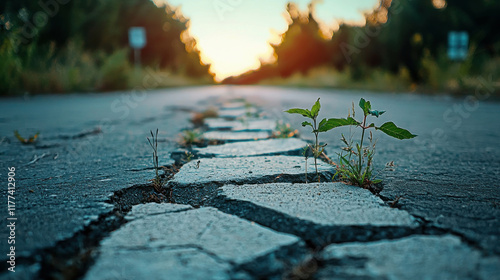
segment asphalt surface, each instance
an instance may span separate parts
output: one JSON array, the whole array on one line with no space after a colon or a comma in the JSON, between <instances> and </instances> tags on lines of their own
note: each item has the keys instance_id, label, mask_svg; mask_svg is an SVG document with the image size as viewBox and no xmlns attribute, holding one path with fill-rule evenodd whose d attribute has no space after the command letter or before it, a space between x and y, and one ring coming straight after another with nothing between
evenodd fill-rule
<instances>
[{"instance_id":1,"label":"asphalt surface","mask_svg":"<svg viewBox=\"0 0 500 280\"><path fill-rule=\"evenodd\" d=\"M57 242L69 239L86 225L112 209L106 202L113 192L138 184L147 183L153 176L150 148L146 140L150 130L160 129L160 164L170 164L170 153L176 149L175 139L182 129L189 126L190 111L202 110L214 103L221 96L242 96L263 109L268 116L287 121L300 130L304 138L311 138L312 134L300 126L301 117L284 114L284 110L294 107L309 108L319 96L322 104L320 118L345 117L352 102L358 103L360 96L371 101L373 108L388 111L378 119L372 120L377 124L392 121L418 135L416 139L400 141L375 132L378 139L376 163L381 170L386 162L395 161L396 171L380 173L385 185L381 195L390 199L399 196L401 208L437 226L452 230L486 252L500 255L500 185L497 180L500 174L499 128L500 104L486 99L474 103L472 99L427 96L416 94L396 94L330 90L219 86L150 91L143 96L127 92L120 93L56 95L0 99L0 173L4 186L1 190L4 209L1 219L7 222L7 167L16 167L16 254L22 262L34 262L31 258L42 250L56 246ZM328 143L326 150L333 160L340 145L340 134L349 130L338 130L320 135L320 141ZM15 129L24 137L40 131L40 136L35 145L23 145L12 135ZM1 250L7 253L9 231L3 226L0 234Z\"/></svg>"}]
</instances>

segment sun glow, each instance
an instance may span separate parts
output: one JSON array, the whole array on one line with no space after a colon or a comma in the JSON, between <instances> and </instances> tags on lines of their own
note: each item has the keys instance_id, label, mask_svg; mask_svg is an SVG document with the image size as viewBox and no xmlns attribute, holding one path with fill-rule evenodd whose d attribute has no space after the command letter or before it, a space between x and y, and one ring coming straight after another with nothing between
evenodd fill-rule
<instances>
[{"instance_id":1,"label":"sun glow","mask_svg":"<svg viewBox=\"0 0 500 280\"><path fill-rule=\"evenodd\" d=\"M203 64L211 64L210 71L215 74L215 80L219 82L228 77L241 74L253 69L257 69L262 61L266 62L275 59L271 43L276 44L280 42L280 35L287 30L288 24L285 10L288 0L255 0L251 1L237 0L165 0L168 4L178 8L185 17L190 19L189 35L196 40L196 47L200 52ZM357 22L364 21L362 12L374 8L379 0L359 0L353 3L342 0L316 1L316 14L321 22L325 37L330 37L334 30L336 30L341 22ZM311 0L295 0L301 10L305 11ZM154 0L157 4L164 0Z\"/></svg>"},{"instance_id":2,"label":"sun glow","mask_svg":"<svg viewBox=\"0 0 500 280\"><path fill-rule=\"evenodd\" d=\"M234 34L224 39L215 37L209 40L198 40L198 49L200 50L203 63L211 65L210 71L215 74L215 80L219 82L230 76L241 74L250 70L256 69L260 67L259 58L266 60L273 55L273 50L269 44L263 44L250 38L238 34Z\"/></svg>"}]
</instances>

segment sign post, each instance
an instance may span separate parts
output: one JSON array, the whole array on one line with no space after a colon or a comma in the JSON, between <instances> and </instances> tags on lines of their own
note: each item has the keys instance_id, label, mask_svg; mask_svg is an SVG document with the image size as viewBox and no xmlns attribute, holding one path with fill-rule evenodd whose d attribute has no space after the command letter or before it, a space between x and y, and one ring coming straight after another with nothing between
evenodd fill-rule
<instances>
[{"instance_id":1,"label":"sign post","mask_svg":"<svg viewBox=\"0 0 500 280\"><path fill-rule=\"evenodd\" d=\"M140 51L146 44L146 35L145 28L143 27L131 27L129 30L129 42L130 46L134 49L134 57L135 65L136 69L139 69L141 64Z\"/></svg>"}]
</instances>

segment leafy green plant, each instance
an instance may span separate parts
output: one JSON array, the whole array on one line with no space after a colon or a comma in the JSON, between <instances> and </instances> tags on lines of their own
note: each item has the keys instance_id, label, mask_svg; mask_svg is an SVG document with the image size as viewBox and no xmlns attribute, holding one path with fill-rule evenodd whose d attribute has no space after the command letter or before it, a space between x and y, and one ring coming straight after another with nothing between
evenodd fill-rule
<instances>
[{"instance_id":1,"label":"leafy green plant","mask_svg":"<svg viewBox=\"0 0 500 280\"><path fill-rule=\"evenodd\" d=\"M151 140L148 136L147 139L150 145L153 150L153 161L155 172L155 177L153 180L153 186L156 192L161 193L162 191L163 183L160 176L159 175L159 170L158 151L158 128L154 134L153 131L150 131L151 135Z\"/></svg>"},{"instance_id":2,"label":"leafy green plant","mask_svg":"<svg viewBox=\"0 0 500 280\"><path fill-rule=\"evenodd\" d=\"M317 164L317 160L320 155L323 154L324 148L327 144L320 145L319 140L319 132L325 132L335 127L331 125L330 120L324 119L318 123L317 119L321 107L320 102L320 98L319 97L313 106L312 106L311 110L305 109L295 108L284 111L291 114L299 114L303 116L312 120L312 123L308 121L301 122L303 127L308 126L312 127L312 132L315 136L315 142L313 146L310 146L314 159L316 175L319 183L320 181L320 177L318 171Z\"/></svg>"},{"instance_id":3,"label":"leafy green plant","mask_svg":"<svg viewBox=\"0 0 500 280\"><path fill-rule=\"evenodd\" d=\"M378 130L392 137L400 140L413 138L417 136L402 128L397 127L393 122L387 122L378 127L373 123L367 125L367 116L378 117L386 112L384 111L372 110L370 102L361 97L359 105L363 112L363 118L362 122L356 121L353 117L355 117L354 104L352 109L352 118L349 113L348 118L328 119L328 128L332 128L349 125L354 125L361 128L361 137L359 143L354 143L351 135L348 141L342 133L342 142L347 146L342 149L348 154L339 153L339 164L337 168L337 174L341 180L346 180L361 187L369 188L374 184L381 182L381 180L376 180L373 175L373 158L375 154L375 149L376 141L374 141L372 131L369 131L368 139L370 144L365 146L365 134L370 129Z\"/></svg>"}]
</instances>

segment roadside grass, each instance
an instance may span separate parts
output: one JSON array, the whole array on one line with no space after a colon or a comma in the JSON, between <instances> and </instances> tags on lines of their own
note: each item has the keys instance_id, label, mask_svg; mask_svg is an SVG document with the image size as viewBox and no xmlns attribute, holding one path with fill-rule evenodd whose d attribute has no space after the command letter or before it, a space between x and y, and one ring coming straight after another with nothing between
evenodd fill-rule
<instances>
[{"instance_id":1,"label":"roadside grass","mask_svg":"<svg viewBox=\"0 0 500 280\"><path fill-rule=\"evenodd\" d=\"M283 86L305 88L330 88L351 89L377 91L406 92L411 90L413 85L410 80L408 72L403 69L396 75L390 73L382 70L376 69L369 72L361 79L354 79L352 74L353 70L348 67L343 71L339 71L333 68L327 67L319 67L310 70L307 74L297 73L287 78L272 78L261 81L259 85Z\"/></svg>"},{"instance_id":2,"label":"roadside grass","mask_svg":"<svg viewBox=\"0 0 500 280\"><path fill-rule=\"evenodd\" d=\"M32 44L24 50L22 55L18 54L8 39L0 44L0 95L10 95L30 93L55 93L109 91L123 90L139 88L144 89L166 88L171 87L214 84L209 78L191 78L181 70L161 69L155 66L136 68L129 61L129 49L125 48L109 53L102 51L88 51L83 49L83 42L74 39L58 50L54 44L41 46Z\"/></svg>"},{"instance_id":3,"label":"roadside grass","mask_svg":"<svg viewBox=\"0 0 500 280\"><path fill-rule=\"evenodd\" d=\"M339 71L332 67L325 66L314 68L305 73L298 73L286 78L281 77L265 79L257 83L261 85L307 88L331 88L361 90L380 92L417 92L429 94L446 94L461 95L474 94L478 88L488 88L493 96L500 97L500 56L480 63L472 63L471 58L463 62L450 62L443 54L436 60L427 55L421 59L423 78L422 82L416 83L411 80L409 71L402 66L396 74L379 68L372 69L360 67L356 68L346 67L343 71ZM475 60L481 60L480 56L476 56Z\"/></svg>"}]
</instances>

